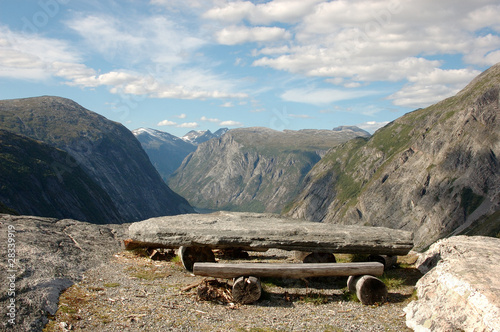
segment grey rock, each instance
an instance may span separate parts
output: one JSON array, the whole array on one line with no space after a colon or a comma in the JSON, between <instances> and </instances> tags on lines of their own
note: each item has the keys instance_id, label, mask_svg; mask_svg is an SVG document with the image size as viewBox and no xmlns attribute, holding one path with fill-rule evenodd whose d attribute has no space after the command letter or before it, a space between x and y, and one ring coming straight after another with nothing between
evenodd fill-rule
<instances>
[{"instance_id":1,"label":"grey rock","mask_svg":"<svg viewBox=\"0 0 500 332\"><path fill-rule=\"evenodd\" d=\"M289 216L308 220L344 224L373 225L408 230L415 233L415 249L422 250L434 242L454 232L464 234L474 228L472 235L496 235L500 230L498 215L500 206L500 116L500 64L497 64L475 79L457 95L429 107L408 113L380 129L369 139L356 139L331 149L305 177L303 187L287 212ZM497 218L489 218L496 213Z\"/></svg>"},{"instance_id":2,"label":"grey rock","mask_svg":"<svg viewBox=\"0 0 500 332\"><path fill-rule=\"evenodd\" d=\"M315 252L384 254L393 255L405 255L413 248L412 236L410 232L385 228L356 226L342 226L310 222L283 217L273 214L226 212L221 212L209 214L191 214L154 218L130 224L129 235L131 239L139 242L164 245L174 248L182 246L204 246L212 248L239 248L251 250L270 248Z\"/></svg>"},{"instance_id":3,"label":"grey rock","mask_svg":"<svg viewBox=\"0 0 500 332\"><path fill-rule=\"evenodd\" d=\"M0 265L2 286L0 290L0 310L2 317L0 324L0 330L19 331L41 331L48 321L47 314L53 315L57 311L59 294L74 283L82 279L86 270L106 263L110 257L121 249L121 241L124 237L128 225L99 225L68 219L40 218L42 217L0 215L0 243L6 248L9 226L14 228L16 266L10 266L4 251ZM7 306L12 298L15 299L16 309L15 325L11 326L5 317ZM6 286L8 278L15 274L15 296L10 296Z\"/></svg>"},{"instance_id":4,"label":"grey rock","mask_svg":"<svg viewBox=\"0 0 500 332\"><path fill-rule=\"evenodd\" d=\"M360 135L360 133L349 130L345 131L321 130L278 131L266 128L242 128L230 130L221 137L200 144L195 152L189 155L168 181L169 186L189 201L193 206L204 209L278 213L295 197L306 174L330 148Z\"/></svg>"},{"instance_id":5,"label":"grey rock","mask_svg":"<svg viewBox=\"0 0 500 332\"><path fill-rule=\"evenodd\" d=\"M458 236L439 241L431 246L429 250L420 256L416 264L423 273L428 272L416 283L418 300L411 302L405 309L407 326L417 331L500 331L500 264L500 239L476 236L472 237L464 236Z\"/></svg>"}]
</instances>

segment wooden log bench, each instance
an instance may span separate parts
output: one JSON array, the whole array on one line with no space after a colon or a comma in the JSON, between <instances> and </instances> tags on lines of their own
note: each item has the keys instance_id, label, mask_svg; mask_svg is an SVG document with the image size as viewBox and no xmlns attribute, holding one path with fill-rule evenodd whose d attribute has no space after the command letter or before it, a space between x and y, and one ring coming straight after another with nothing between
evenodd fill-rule
<instances>
[{"instance_id":1,"label":"wooden log bench","mask_svg":"<svg viewBox=\"0 0 500 332\"><path fill-rule=\"evenodd\" d=\"M234 279L232 293L234 301L245 304L252 303L259 299L262 291L260 282L258 278L263 277L270 277L293 278L299 279L313 277L349 276L348 283L348 290L355 293L362 304L371 304L385 301L387 297L387 289L384 283L379 279L375 277L383 274L384 270L384 265L379 262L335 263L306 263L302 264L278 263L223 263L225 264L196 262L193 267L193 271L194 275Z\"/></svg>"},{"instance_id":2,"label":"wooden log bench","mask_svg":"<svg viewBox=\"0 0 500 332\"><path fill-rule=\"evenodd\" d=\"M220 211L212 214L189 214L154 218L134 223L129 228L129 239L125 247L178 248L184 267L191 271L195 262L214 262L215 258L211 249L230 249L254 251L264 251L271 248L294 251L307 252L310 256L303 262L336 262L333 253L370 254L380 258L381 262L393 261L395 255L406 255L413 247L413 235L407 231L378 227L326 224L288 218L273 214L259 213L244 213Z\"/></svg>"}]
</instances>

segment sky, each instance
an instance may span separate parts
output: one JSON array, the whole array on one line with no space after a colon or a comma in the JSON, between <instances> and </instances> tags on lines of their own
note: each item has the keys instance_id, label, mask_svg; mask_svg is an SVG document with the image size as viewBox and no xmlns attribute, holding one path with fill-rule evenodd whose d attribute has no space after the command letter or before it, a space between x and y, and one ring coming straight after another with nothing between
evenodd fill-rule
<instances>
[{"instance_id":1,"label":"sky","mask_svg":"<svg viewBox=\"0 0 500 332\"><path fill-rule=\"evenodd\" d=\"M141 127L153 128L181 136L192 130L261 126L278 130L329 129L343 125L355 125L371 132L410 111L428 106L456 93L481 72L500 61L500 3L496 0L340 0L332 1L310 0L235 1L221 0L86 0L0 0L0 100L48 95L70 98L84 107L123 124L131 130Z\"/></svg>"}]
</instances>

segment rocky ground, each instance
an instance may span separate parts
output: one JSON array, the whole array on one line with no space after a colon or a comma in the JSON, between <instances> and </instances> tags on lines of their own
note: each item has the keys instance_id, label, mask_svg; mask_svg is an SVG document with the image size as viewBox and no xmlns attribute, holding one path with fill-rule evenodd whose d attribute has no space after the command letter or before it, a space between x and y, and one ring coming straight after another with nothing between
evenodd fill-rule
<instances>
[{"instance_id":1,"label":"rocky ground","mask_svg":"<svg viewBox=\"0 0 500 332\"><path fill-rule=\"evenodd\" d=\"M195 331L412 331L406 327L403 309L415 296L414 286L421 274L400 258L398 268L387 271L383 278L389 288L389 297L387 303L371 306L362 305L346 289L346 278L325 278L317 280L262 279L264 294L258 302L250 305L235 304L231 301L229 280L221 280L211 289L213 296L212 300L201 300L198 294L198 284L204 280L185 271L175 254L166 254L163 260L152 260L141 250L115 252L104 266L86 271L82 281L75 284L62 293L59 300L59 308L54 316L50 316L45 331ZM265 253L253 253L244 261L294 261L292 254L285 251L271 250ZM227 257L217 255L218 261L227 261ZM352 258L344 254L340 259L347 260Z\"/></svg>"}]
</instances>

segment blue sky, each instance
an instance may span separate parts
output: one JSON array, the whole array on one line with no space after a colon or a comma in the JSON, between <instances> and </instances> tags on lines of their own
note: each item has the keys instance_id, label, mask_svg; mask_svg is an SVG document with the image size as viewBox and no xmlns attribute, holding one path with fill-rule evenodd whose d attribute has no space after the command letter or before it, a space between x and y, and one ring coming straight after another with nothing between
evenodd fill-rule
<instances>
[{"instance_id":1,"label":"blue sky","mask_svg":"<svg viewBox=\"0 0 500 332\"><path fill-rule=\"evenodd\" d=\"M181 136L191 130L262 126L279 130L312 128L331 129L340 125L356 125L372 132L377 128L419 107L425 107L454 94L482 71L500 61L500 5L497 0L466 1L462 0L350 0L325 1L315 0L231 1L221 0L126 0L122 1L100 0L0 0L0 99L53 95L70 98L87 108L133 129L146 126Z\"/></svg>"}]
</instances>

